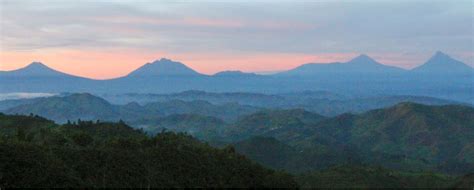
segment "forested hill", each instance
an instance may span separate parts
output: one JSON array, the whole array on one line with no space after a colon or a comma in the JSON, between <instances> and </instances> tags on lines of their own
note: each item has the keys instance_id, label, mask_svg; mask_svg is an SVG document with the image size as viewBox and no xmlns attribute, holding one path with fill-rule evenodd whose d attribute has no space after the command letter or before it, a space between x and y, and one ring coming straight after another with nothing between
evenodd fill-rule
<instances>
[{"instance_id":1,"label":"forested hill","mask_svg":"<svg viewBox=\"0 0 474 190\"><path fill-rule=\"evenodd\" d=\"M322 118L315 115L307 115L311 118L321 120L311 122L304 116L293 111L280 112L276 114L270 112L266 114L258 113L244 117L228 127L226 139L234 139L238 141L233 143L237 151L266 166L296 173L304 171L325 169L329 167L344 163L351 163L378 165L392 169L407 171L430 171L461 175L471 173L474 169L474 108L467 106L452 105L440 106L432 106L410 103L401 103L392 107L370 111L362 114L345 114L330 118Z\"/></svg>"},{"instance_id":2,"label":"forested hill","mask_svg":"<svg viewBox=\"0 0 474 190\"><path fill-rule=\"evenodd\" d=\"M163 132L151 138L142 132L129 127L122 122L116 123L111 123L83 121L61 125L37 116L12 116L0 114L0 188L13 187L44 187L117 188L184 187L227 187L258 188L265 187L296 188L297 184L293 178L288 174L267 169L236 153L232 147L220 149L213 148L187 135L168 132Z\"/></svg>"},{"instance_id":3,"label":"forested hill","mask_svg":"<svg viewBox=\"0 0 474 190\"><path fill-rule=\"evenodd\" d=\"M391 169L379 166L385 163L373 162L369 165L356 161L344 161L344 155L329 153L342 150L334 146L327 146L326 149L316 148L309 152L303 151L296 146L291 146L272 137L257 137L234 144L235 148L228 146L216 149L185 134L162 131L152 137L121 122L115 123L96 121L77 121L61 125L37 116L8 115L0 114L0 188L11 187L74 187L91 188L136 187L140 188L157 187L250 187L254 188L263 187L346 188L350 187L371 188L431 188L470 187L473 183L473 175L468 172L460 175L454 175L424 171ZM265 116L295 114L302 119L310 115L299 110L280 112L270 112ZM294 177L285 173L302 167L310 168L312 170L302 173L293 173ZM327 164L329 158L336 164L326 168L314 167ZM403 111L405 106L421 107L413 104L402 104ZM377 114L383 110L376 110L365 115ZM252 161L243 156L236 152L246 154ZM282 170L277 171L265 168L264 166ZM176 118L189 117L184 115Z\"/></svg>"}]
</instances>

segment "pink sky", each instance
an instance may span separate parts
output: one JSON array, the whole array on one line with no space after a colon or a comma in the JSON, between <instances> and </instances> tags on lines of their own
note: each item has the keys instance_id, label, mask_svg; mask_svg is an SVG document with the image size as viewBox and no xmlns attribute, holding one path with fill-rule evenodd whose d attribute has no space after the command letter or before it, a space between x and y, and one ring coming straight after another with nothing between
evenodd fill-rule
<instances>
[{"instance_id":1,"label":"pink sky","mask_svg":"<svg viewBox=\"0 0 474 190\"><path fill-rule=\"evenodd\" d=\"M208 74L213 74L220 71L231 70L240 70L246 72L264 72L279 71L291 69L303 64L312 62L317 63L344 62L356 57L360 53L326 53L320 54L280 53L263 53L259 54L237 53L222 53L218 54L210 53L184 53L180 54L163 52L157 52L141 51L129 49L100 51L94 50L69 50L65 49L57 50L47 50L0 52L0 70L14 70L25 66L34 61L39 61L56 70L74 75L97 79L107 79L114 78L126 75L146 63L159 59L163 57L184 63L189 67L201 73ZM426 55L420 60L419 56L414 56L415 58L398 54L367 54L383 64L392 65L407 68L412 68L426 61L432 55Z\"/></svg>"},{"instance_id":2,"label":"pink sky","mask_svg":"<svg viewBox=\"0 0 474 190\"><path fill-rule=\"evenodd\" d=\"M297 3L292 1L264 2L181 2L117 1L113 0L99 1L84 1L64 0L53 3L41 2L34 0L21 0L1 4L0 21L0 70L14 70L25 66L34 61L39 61L56 70L75 75L97 79L106 79L120 77L147 63L164 57L181 62L201 73L210 74L227 70L239 70L247 72L267 72L287 70L306 63L345 62L363 53L384 64L410 69L422 64L439 50L469 65L474 67L472 1L459 2L443 1L432 2L364 1L306 1ZM373 15L384 15L379 17Z\"/></svg>"},{"instance_id":3,"label":"pink sky","mask_svg":"<svg viewBox=\"0 0 474 190\"><path fill-rule=\"evenodd\" d=\"M97 79L108 79L123 76L146 63L159 59L163 57L184 63L189 67L201 73L208 74L213 74L220 71L231 70L239 70L247 72L255 72L278 71L290 69L305 63L314 62L322 62L345 61L357 55L356 53L327 54L321 55L294 54L278 53L242 55L236 54L189 53L185 54L173 54L161 52L150 52L127 50L101 52L93 51L65 50L58 50L55 51L0 52L0 70L14 70L25 66L34 61L41 62L50 67L56 70L74 75Z\"/></svg>"}]
</instances>

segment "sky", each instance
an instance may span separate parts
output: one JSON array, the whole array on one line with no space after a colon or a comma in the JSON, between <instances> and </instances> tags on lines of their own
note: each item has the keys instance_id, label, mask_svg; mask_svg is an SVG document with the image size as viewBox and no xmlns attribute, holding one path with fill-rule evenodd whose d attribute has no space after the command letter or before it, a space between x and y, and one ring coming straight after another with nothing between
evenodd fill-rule
<instances>
[{"instance_id":1,"label":"sky","mask_svg":"<svg viewBox=\"0 0 474 190\"><path fill-rule=\"evenodd\" d=\"M469 0L438 0L336 0L331 1L265 0L247 1L239 0L178 1L124 0L0 0L0 70L14 70L25 66L34 61L39 61L54 69L75 75L98 79L104 79L120 77L145 64L164 57L179 61L201 73L210 74L226 70L239 70L247 72L272 72L290 69L309 62L315 63L344 62L360 54L366 54L384 64L410 69L422 64L438 50L442 51L469 65L474 67L474 30L473 1Z\"/></svg>"}]
</instances>

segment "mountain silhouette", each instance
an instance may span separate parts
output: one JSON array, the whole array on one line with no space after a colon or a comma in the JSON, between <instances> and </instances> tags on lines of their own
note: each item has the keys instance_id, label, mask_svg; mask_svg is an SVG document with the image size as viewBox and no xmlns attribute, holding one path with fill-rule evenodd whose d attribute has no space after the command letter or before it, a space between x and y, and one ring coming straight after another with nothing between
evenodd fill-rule
<instances>
[{"instance_id":1,"label":"mountain silhouette","mask_svg":"<svg viewBox=\"0 0 474 190\"><path fill-rule=\"evenodd\" d=\"M260 76L254 73L248 73L240 71L221 71L223 72L219 72L213 75L213 76L218 77L251 77Z\"/></svg>"},{"instance_id":2,"label":"mountain silhouette","mask_svg":"<svg viewBox=\"0 0 474 190\"><path fill-rule=\"evenodd\" d=\"M25 67L16 70L10 71L6 71L0 72L0 76L11 77L64 77L69 76L73 76L53 69L52 69L40 62L32 62L32 63Z\"/></svg>"},{"instance_id":3,"label":"mountain silhouette","mask_svg":"<svg viewBox=\"0 0 474 190\"><path fill-rule=\"evenodd\" d=\"M47 116L55 121L64 122L68 120L75 120L79 119L90 120L95 119L110 120L118 118L118 111L116 111L115 107L103 99L88 93L78 93L62 97L56 96L43 98L39 98L34 103L22 105L10 109L5 112L14 113L19 113L24 114L33 113Z\"/></svg>"},{"instance_id":4,"label":"mountain silhouette","mask_svg":"<svg viewBox=\"0 0 474 190\"><path fill-rule=\"evenodd\" d=\"M282 75L309 75L332 74L358 74L369 73L374 74L381 73L379 74L391 73L395 73L402 72L405 70L400 68L384 65L376 61L370 57L364 54L362 54L345 63L338 62L325 64L319 63L311 63L305 64L294 69L280 73Z\"/></svg>"},{"instance_id":5,"label":"mountain silhouette","mask_svg":"<svg viewBox=\"0 0 474 190\"><path fill-rule=\"evenodd\" d=\"M425 63L424 64L417 67L412 70L413 72L429 74L447 74L462 73L473 74L474 70L473 68L459 61L452 58L448 55L440 51L438 51Z\"/></svg>"},{"instance_id":6,"label":"mountain silhouette","mask_svg":"<svg viewBox=\"0 0 474 190\"><path fill-rule=\"evenodd\" d=\"M96 80L77 77L56 71L38 63L33 64L27 67L13 71L0 72L0 92L4 93L17 92L46 92L50 93L71 92L114 93L176 93L191 90L197 90L213 92L230 92L277 93L292 92L310 90L317 91L322 90L352 96L399 95L427 96L458 101L473 103L472 86L472 79L473 73L472 68L439 52L424 65L410 71L382 64L366 55L361 55L347 62L343 62L323 64L309 63L288 71L276 74L262 76L232 71L222 72L212 76L201 74L181 63L164 58L144 65L126 76L107 80ZM445 77L435 77L424 73L437 73L441 76L449 76L449 80L445 80Z\"/></svg>"},{"instance_id":7,"label":"mountain silhouette","mask_svg":"<svg viewBox=\"0 0 474 190\"><path fill-rule=\"evenodd\" d=\"M127 75L127 77L148 77L169 76L198 76L203 75L197 72L183 64L182 63L173 61L169 59L163 58L159 59L161 60L157 60L151 63L148 63L139 68Z\"/></svg>"}]
</instances>

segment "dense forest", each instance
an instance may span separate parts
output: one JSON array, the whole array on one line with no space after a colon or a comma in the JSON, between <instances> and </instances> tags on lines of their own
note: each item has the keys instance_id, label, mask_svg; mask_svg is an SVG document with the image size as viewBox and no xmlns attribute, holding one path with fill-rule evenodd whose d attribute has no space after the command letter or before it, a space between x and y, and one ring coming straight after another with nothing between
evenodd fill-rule
<instances>
[{"instance_id":1,"label":"dense forest","mask_svg":"<svg viewBox=\"0 0 474 190\"><path fill-rule=\"evenodd\" d=\"M0 189L54 188L103 189L107 188L152 189L448 189L474 189L474 0L299 0L256 1L246 0L143 0L139 1L125 0L0 0Z\"/></svg>"},{"instance_id":2,"label":"dense forest","mask_svg":"<svg viewBox=\"0 0 474 190\"><path fill-rule=\"evenodd\" d=\"M122 122L116 123L108 123L97 121L79 121L62 125L57 125L50 121L37 116L9 116L1 114L0 119L0 187L74 187L93 188L116 187L136 187L140 188L157 187L265 187L296 188L297 184L292 176L283 172L267 169L239 154L231 147L216 149L183 133L161 132L151 138L141 131L132 129Z\"/></svg>"},{"instance_id":3,"label":"dense forest","mask_svg":"<svg viewBox=\"0 0 474 190\"><path fill-rule=\"evenodd\" d=\"M0 113L0 187L82 187L86 188L121 187L245 187L312 188L316 187L335 188L353 187L368 188L442 188L459 187L468 188L473 185L474 178L473 174L453 175L424 171L398 171L375 165L370 165L354 162L342 162L324 169L317 169L305 172L284 172L281 161L296 164L290 159L309 159L301 156L294 148L280 142L274 138L258 137L232 145L215 148L194 138L187 134L163 131L153 135L131 128L121 121L117 123L94 121L75 121L60 125L38 116L6 115ZM252 161L237 152L243 152L250 157ZM278 170L268 169L264 167L276 168ZM305 160L300 160L303 165Z\"/></svg>"}]
</instances>

